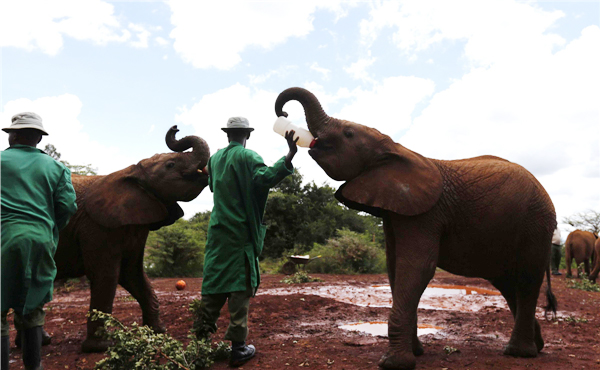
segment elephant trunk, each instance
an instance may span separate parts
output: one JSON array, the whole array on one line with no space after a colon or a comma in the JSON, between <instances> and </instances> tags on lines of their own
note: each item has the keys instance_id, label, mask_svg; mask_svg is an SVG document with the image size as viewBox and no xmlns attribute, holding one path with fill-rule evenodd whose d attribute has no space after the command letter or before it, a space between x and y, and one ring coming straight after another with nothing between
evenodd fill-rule
<instances>
[{"instance_id":1,"label":"elephant trunk","mask_svg":"<svg viewBox=\"0 0 600 370\"><path fill-rule=\"evenodd\" d=\"M168 130L165 138L167 146L174 152L182 152L190 148L193 149L191 153L194 163L198 163L197 168L202 170L206 165L210 156L210 150L208 145L205 140L197 136L190 135L178 140L175 138L175 134L179 131L176 124Z\"/></svg>"},{"instance_id":2,"label":"elephant trunk","mask_svg":"<svg viewBox=\"0 0 600 370\"><path fill-rule=\"evenodd\" d=\"M331 123L335 121L325 113L318 100L312 93L305 89L297 87L293 87L285 90L279 94L275 104L275 110L278 117L281 116L287 117L289 115L281 109L289 100L295 100L301 103L304 109L309 130L313 136L318 137L320 132L326 128Z\"/></svg>"}]
</instances>

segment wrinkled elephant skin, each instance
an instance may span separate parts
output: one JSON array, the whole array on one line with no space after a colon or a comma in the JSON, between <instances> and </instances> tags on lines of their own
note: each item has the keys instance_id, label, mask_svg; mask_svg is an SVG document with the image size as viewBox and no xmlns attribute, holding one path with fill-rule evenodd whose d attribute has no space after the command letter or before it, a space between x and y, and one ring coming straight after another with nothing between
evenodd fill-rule
<instances>
[{"instance_id":1,"label":"wrinkled elephant skin","mask_svg":"<svg viewBox=\"0 0 600 370\"><path fill-rule=\"evenodd\" d=\"M556 224L555 210L550 198L540 183L524 168L501 158L489 156L447 161L427 158L404 147L375 129L351 122L330 117L325 113L314 95L302 88L291 88L282 92L275 101L276 116L288 116L282 109L286 102L296 100L303 105L309 130L315 138L315 143L308 153L333 180L347 181L336 191L336 198L347 206L382 218L386 241L387 266L393 300L388 326L389 350L381 359L380 366L389 369L413 369L416 363L415 357L424 352L417 335L417 308L420 298L437 267L458 275L487 279L504 295L515 320L515 326L504 353L518 357L535 357L544 345L539 324L535 317L536 303L544 277L550 278L549 264L551 240ZM556 300L548 288L549 309L555 309Z\"/></svg>"},{"instance_id":2,"label":"wrinkled elephant skin","mask_svg":"<svg viewBox=\"0 0 600 370\"><path fill-rule=\"evenodd\" d=\"M167 134L167 144L175 153L157 154L136 164L105 176L72 176L72 182L77 194L78 210L61 232L56 254L57 279L86 275L90 282L91 295L90 309L111 313L118 283L137 300L142 310L143 323L158 332L165 332L159 317L159 302L144 271L143 264L144 250L148 232L173 223L184 214L176 201L189 201L197 197L208 182L208 176L201 171L207 163L210 153L205 141L195 136L188 136L180 140L173 140L177 129L175 125ZM96 335L96 331L104 323L87 319L87 337L81 346L84 352L104 352L109 344ZM191 147L192 151L182 152Z\"/></svg>"}]
</instances>

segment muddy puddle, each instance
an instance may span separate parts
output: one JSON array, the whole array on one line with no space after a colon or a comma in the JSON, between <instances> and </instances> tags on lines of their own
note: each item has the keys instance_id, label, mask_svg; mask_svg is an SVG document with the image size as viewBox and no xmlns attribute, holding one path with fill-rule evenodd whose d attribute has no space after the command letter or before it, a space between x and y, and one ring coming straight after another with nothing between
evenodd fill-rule
<instances>
[{"instance_id":1,"label":"muddy puddle","mask_svg":"<svg viewBox=\"0 0 600 370\"><path fill-rule=\"evenodd\" d=\"M508 309L505 301L498 291L473 287L449 285L432 285L428 286L422 296L418 307L422 309L443 310L470 312L477 312L485 308L497 308ZM259 290L258 295L278 295L301 294L314 295L333 299L337 301L367 307L392 307L392 297L389 285L358 286L344 285L305 285L303 286L293 286L282 288Z\"/></svg>"},{"instance_id":2,"label":"muddy puddle","mask_svg":"<svg viewBox=\"0 0 600 370\"><path fill-rule=\"evenodd\" d=\"M339 326L340 329L351 331L356 331L368 334L375 336L388 337L388 326L387 322L383 321L376 321L374 322L365 322L353 323ZM442 327L424 324L418 324L417 333L418 336L437 333L439 331L443 329Z\"/></svg>"}]
</instances>

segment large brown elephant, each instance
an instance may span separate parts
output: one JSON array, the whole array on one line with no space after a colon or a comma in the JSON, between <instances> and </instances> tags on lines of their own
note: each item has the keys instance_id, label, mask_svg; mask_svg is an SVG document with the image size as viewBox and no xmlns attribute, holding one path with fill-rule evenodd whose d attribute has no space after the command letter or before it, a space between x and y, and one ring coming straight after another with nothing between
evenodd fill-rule
<instances>
[{"instance_id":1,"label":"large brown elephant","mask_svg":"<svg viewBox=\"0 0 600 370\"><path fill-rule=\"evenodd\" d=\"M409 150L375 129L351 122L328 117L313 94L303 88L291 88L282 92L275 101L276 116L288 116L282 109L289 100L297 100L304 108L308 127L314 137L309 154L332 179L347 181L336 191L336 198L351 208L382 217L386 241L387 265L393 300L389 321L389 351L380 359L380 366L389 369L413 369L416 365L416 357L424 352L417 335L417 308L420 298L437 267L458 275L487 279L503 294L515 319L515 326L504 354L520 357L535 357L544 345L539 324L535 318L536 304L545 273L548 280L548 309L556 310L556 300L550 289L549 261L551 240L556 224L554 207L548 195L539 182L524 168L501 158L489 156L450 161L430 159Z\"/></svg>"},{"instance_id":2,"label":"large brown elephant","mask_svg":"<svg viewBox=\"0 0 600 370\"><path fill-rule=\"evenodd\" d=\"M579 230L575 230L569 234L565 242L565 258L567 269L566 277L571 277L572 275L571 267L573 258L575 259L577 270L577 277L580 277L580 273L579 265L583 263L585 272L590 277L590 260L594 261L594 245L598 236L591 232Z\"/></svg>"},{"instance_id":3,"label":"large brown elephant","mask_svg":"<svg viewBox=\"0 0 600 370\"><path fill-rule=\"evenodd\" d=\"M599 238L595 240L594 253L594 261L593 265L594 267L589 277L590 280L595 283L598 276L600 272L600 238Z\"/></svg>"},{"instance_id":4,"label":"large brown elephant","mask_svg":"<svg viewBox=\"0 0 600 370\"><path fill-rule=\"evenodd\" d=\"M184 215L182 210L177 201L190 201L196 198L208 183L208 176L203 170L210 156L209 148L204 140L196 136L188 136L176 141L177 126L173 126L166 135L167 146L176 153L157 154L119 171L103 176L73 176L72 181L77 194L78 210L65 229L60 232L60 239L55 258L58 271L57 278L87 276L91 286L90 309L111 313L117 285L121 285L137 300L142 309L143 323L158 332L165 332L159 317L159 302L143 269L144 248L149 231L171 224ZM83 352L97 352L106 350L108 343L95 335L96 329L103 323L87 319L87 337L82 345ZM189 147L194 150L185 152Z\"/></svg>"}]
</instances>

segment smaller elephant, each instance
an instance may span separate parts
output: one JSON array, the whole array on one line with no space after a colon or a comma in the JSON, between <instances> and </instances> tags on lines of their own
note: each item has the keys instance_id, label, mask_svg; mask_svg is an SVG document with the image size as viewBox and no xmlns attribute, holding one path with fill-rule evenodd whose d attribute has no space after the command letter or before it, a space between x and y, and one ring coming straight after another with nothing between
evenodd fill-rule
<instances>
[{"instance_id":1,"label":"smaller elephant","mask_svg":"<svg viewBox=\"0 0 600 370\"><path fill-rule=\"evenodd\" d=\"M55 257L57 268L57 279L61 278L87 276L90 281L91 296L90 308L111 314L117 285L121 285L137 300L141 307L143 323L158 332L165 332L159 317L159 302L144 271L143 262L145 245L149 231L171 224L184 215L177 201L190 201L196 198L208 183L208 176L204 169L210 156L209 146L198 136L188 136L176 141L177 126L173 126L166 134L166 145L176 153L157 154L128 167L105 176L72 176L72 182L77 195L78 210L61 233ZM106 350L109 343L96 335L96 330L104 323L88 319L86 340L82 344L82 352L101 352Z\"/></svg>"},{"instance_id":2,"label":"smaller elephant","mask_svg":"<svg viewBox=\"0 0 600 370\"><path fill-rule=\"evenodd\" d=\"M579 230L575 230L568 235L565 244L565 257L567 268L567 272L566 277L571 277L572 275L571 267L573 258L575 259L576 265L584 264L584 270L587 275L590 276L590 259L593 259L594 251L594 244L598 236L592 232ZM580 276L580 270L578 267L577 272L578 279Z\"/></svg>"},{"instance_id":3,"label":"smaller elephant","mask_svg":"<svg viewBox=\"0 0 600 370\"><path fill-rule=\"evenodd\" d=\"M599 273L600 273L600 238L597 238L595 242L593 257L593 265L594 267L589 277L590 280L595 283Z\"/></svg>"}]
</instances>

